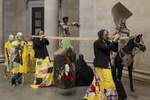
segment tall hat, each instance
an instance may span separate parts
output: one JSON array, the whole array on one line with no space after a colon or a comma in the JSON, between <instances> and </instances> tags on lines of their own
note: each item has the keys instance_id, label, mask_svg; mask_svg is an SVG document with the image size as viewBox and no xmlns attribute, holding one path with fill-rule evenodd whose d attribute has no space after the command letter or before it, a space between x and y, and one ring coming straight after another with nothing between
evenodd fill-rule
<instances>
[{"instance_id":1,"label":"tall hat","mask_svg":"<svg viewBox=\"0 0 150 100\"><path fill-rule=\"evenodd\" d=\"M19 32L17 33L15 38L19 38L23 36L23 33L21 32Z\"/></svg>"},{"instance_id":2,"label":"tall hat","mask_svg":"<svg viewBox=\"0 0 150 100\"><path fill-rule=\"evenodd\" d=\"M127 19L133 15L131 11L122 4L123 3L117 2L119 3L116 3L112 9L112 17L113 15L114 22L118 28L118 26L124 21L125 23Z\"/></svg>"}]
</instances>

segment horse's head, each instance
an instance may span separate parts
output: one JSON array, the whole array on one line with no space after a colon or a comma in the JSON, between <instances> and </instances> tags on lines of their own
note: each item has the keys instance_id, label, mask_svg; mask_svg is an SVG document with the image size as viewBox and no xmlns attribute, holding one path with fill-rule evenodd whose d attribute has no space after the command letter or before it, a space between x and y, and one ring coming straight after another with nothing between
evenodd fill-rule
<instances>
[{"instance_id":1,"label":"horse's head","mask_svg":"<svg viewBox=\"0 0 150 100\"><path fill-rule=\"evenodd\" d=\"M130 38L127 44L127 46L126 44L123 48L124 52L125 52L129 54L135 54L139 52L140 51L145 52L146 51L146 47L143 40L143 36L144 35L141 34L137 35L133 37Z\"/></svg>"},{"instance_id":2,"label":"horse's head","mask_svg":"<svg viewBox=\"0 0 150 100\"><path fill-rule=\"evenodd\" d=\"M146 51L146 47L143 40L143 36L144 35L141 34L137 35L135 38L134 36L134 41L136 49L140 49L138 50L145 52Z\"/></svg>"}]
</instances>

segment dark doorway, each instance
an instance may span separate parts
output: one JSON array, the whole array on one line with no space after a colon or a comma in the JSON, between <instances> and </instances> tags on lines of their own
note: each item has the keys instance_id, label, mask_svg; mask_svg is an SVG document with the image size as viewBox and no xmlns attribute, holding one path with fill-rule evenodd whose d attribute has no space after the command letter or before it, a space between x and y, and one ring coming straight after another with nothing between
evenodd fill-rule
<instances>
[{"instance_id":1,"label":"dark doorway","mask_svg":"<svg viewBox=\"0 0 150 100\"><path fill-rule=\"evenodd\" d=\"M43 30L44 32L44 7L33 7L32 10L32 35L36 35L34 34L36 33L40 30Z\"/></svg>"}]
</instances>

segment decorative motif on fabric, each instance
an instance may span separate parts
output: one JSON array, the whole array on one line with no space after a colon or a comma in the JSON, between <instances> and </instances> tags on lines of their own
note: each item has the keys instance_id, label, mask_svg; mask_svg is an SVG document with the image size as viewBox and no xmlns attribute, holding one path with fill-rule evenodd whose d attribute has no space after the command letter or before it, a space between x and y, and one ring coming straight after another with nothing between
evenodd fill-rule
<instances>
[{"instance_id":1,"label":"decorative motif on fabric","mask_svg":"<svg viewBox=\"0 0 150 100\"><path fill-rule=\"evenodd\" d=\"M118 98L117 91L115 90L107 89L101 90L101 88L100 84L102 80L101 80L96 74L92 83L89 88L88 88L84 97L83 100L85 99L86 100L118 100Z\"/></svg>"}]
</instances>

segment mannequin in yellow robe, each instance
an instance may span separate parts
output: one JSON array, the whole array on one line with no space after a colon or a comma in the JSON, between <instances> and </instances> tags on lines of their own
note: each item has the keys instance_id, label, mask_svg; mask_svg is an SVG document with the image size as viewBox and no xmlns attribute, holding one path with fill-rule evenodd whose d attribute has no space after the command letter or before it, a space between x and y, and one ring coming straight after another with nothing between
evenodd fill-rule
<instances>
[{"instance_id":1,"label":"mannequin in yellow robe","mask_svg":"<svg viewBox=\"0 0 150 100\"><path fill-rule=\"evenodd\" d=\"M24 45L23 50L22 57L23 63L23 67L22 65L21 72L24 73L33 72L35 68L35 61L34 56L35 54L33 49L33 45L31 41L29 41Z\"/></svg>"},{"instance_id":2,"label":"mannequin in yellow robe","mask_svg":"<svg viewBox=\"0 0 150 100\"><path fill-rule=\"evenodd\" d=\"M13 61L12 66L11 72L13 73L12 79L11 77L11 82L12 86L16 86L18 84L22 84L22 78L23 80L22 75L22 74L27 73L27 69L24 65L24 61L23 63L25 54L24 51L25 53L24 49L27 43L27 42L23 40L23 36L21 32L18 32L16 36L14 41L12 42L12 46L11 51L12 51L11 53L12 63Z\"/></svg>"},{"instance_id":3,"label":"mannequin in yellow robe","mask_svg":"<svg viewBox=\"0 0 150 100\"><path fill-rule=\"evenodd\" d=\"M6 65L5 70L5 75L7 79L9 77L9 75L11 68L12 61L11 58L11 54L12 42L14 41L14 37L11 33L11 35L9 35L8 41L5 43L4 48L5 62L5 67Z\"/></svg>"}]
</instances>

